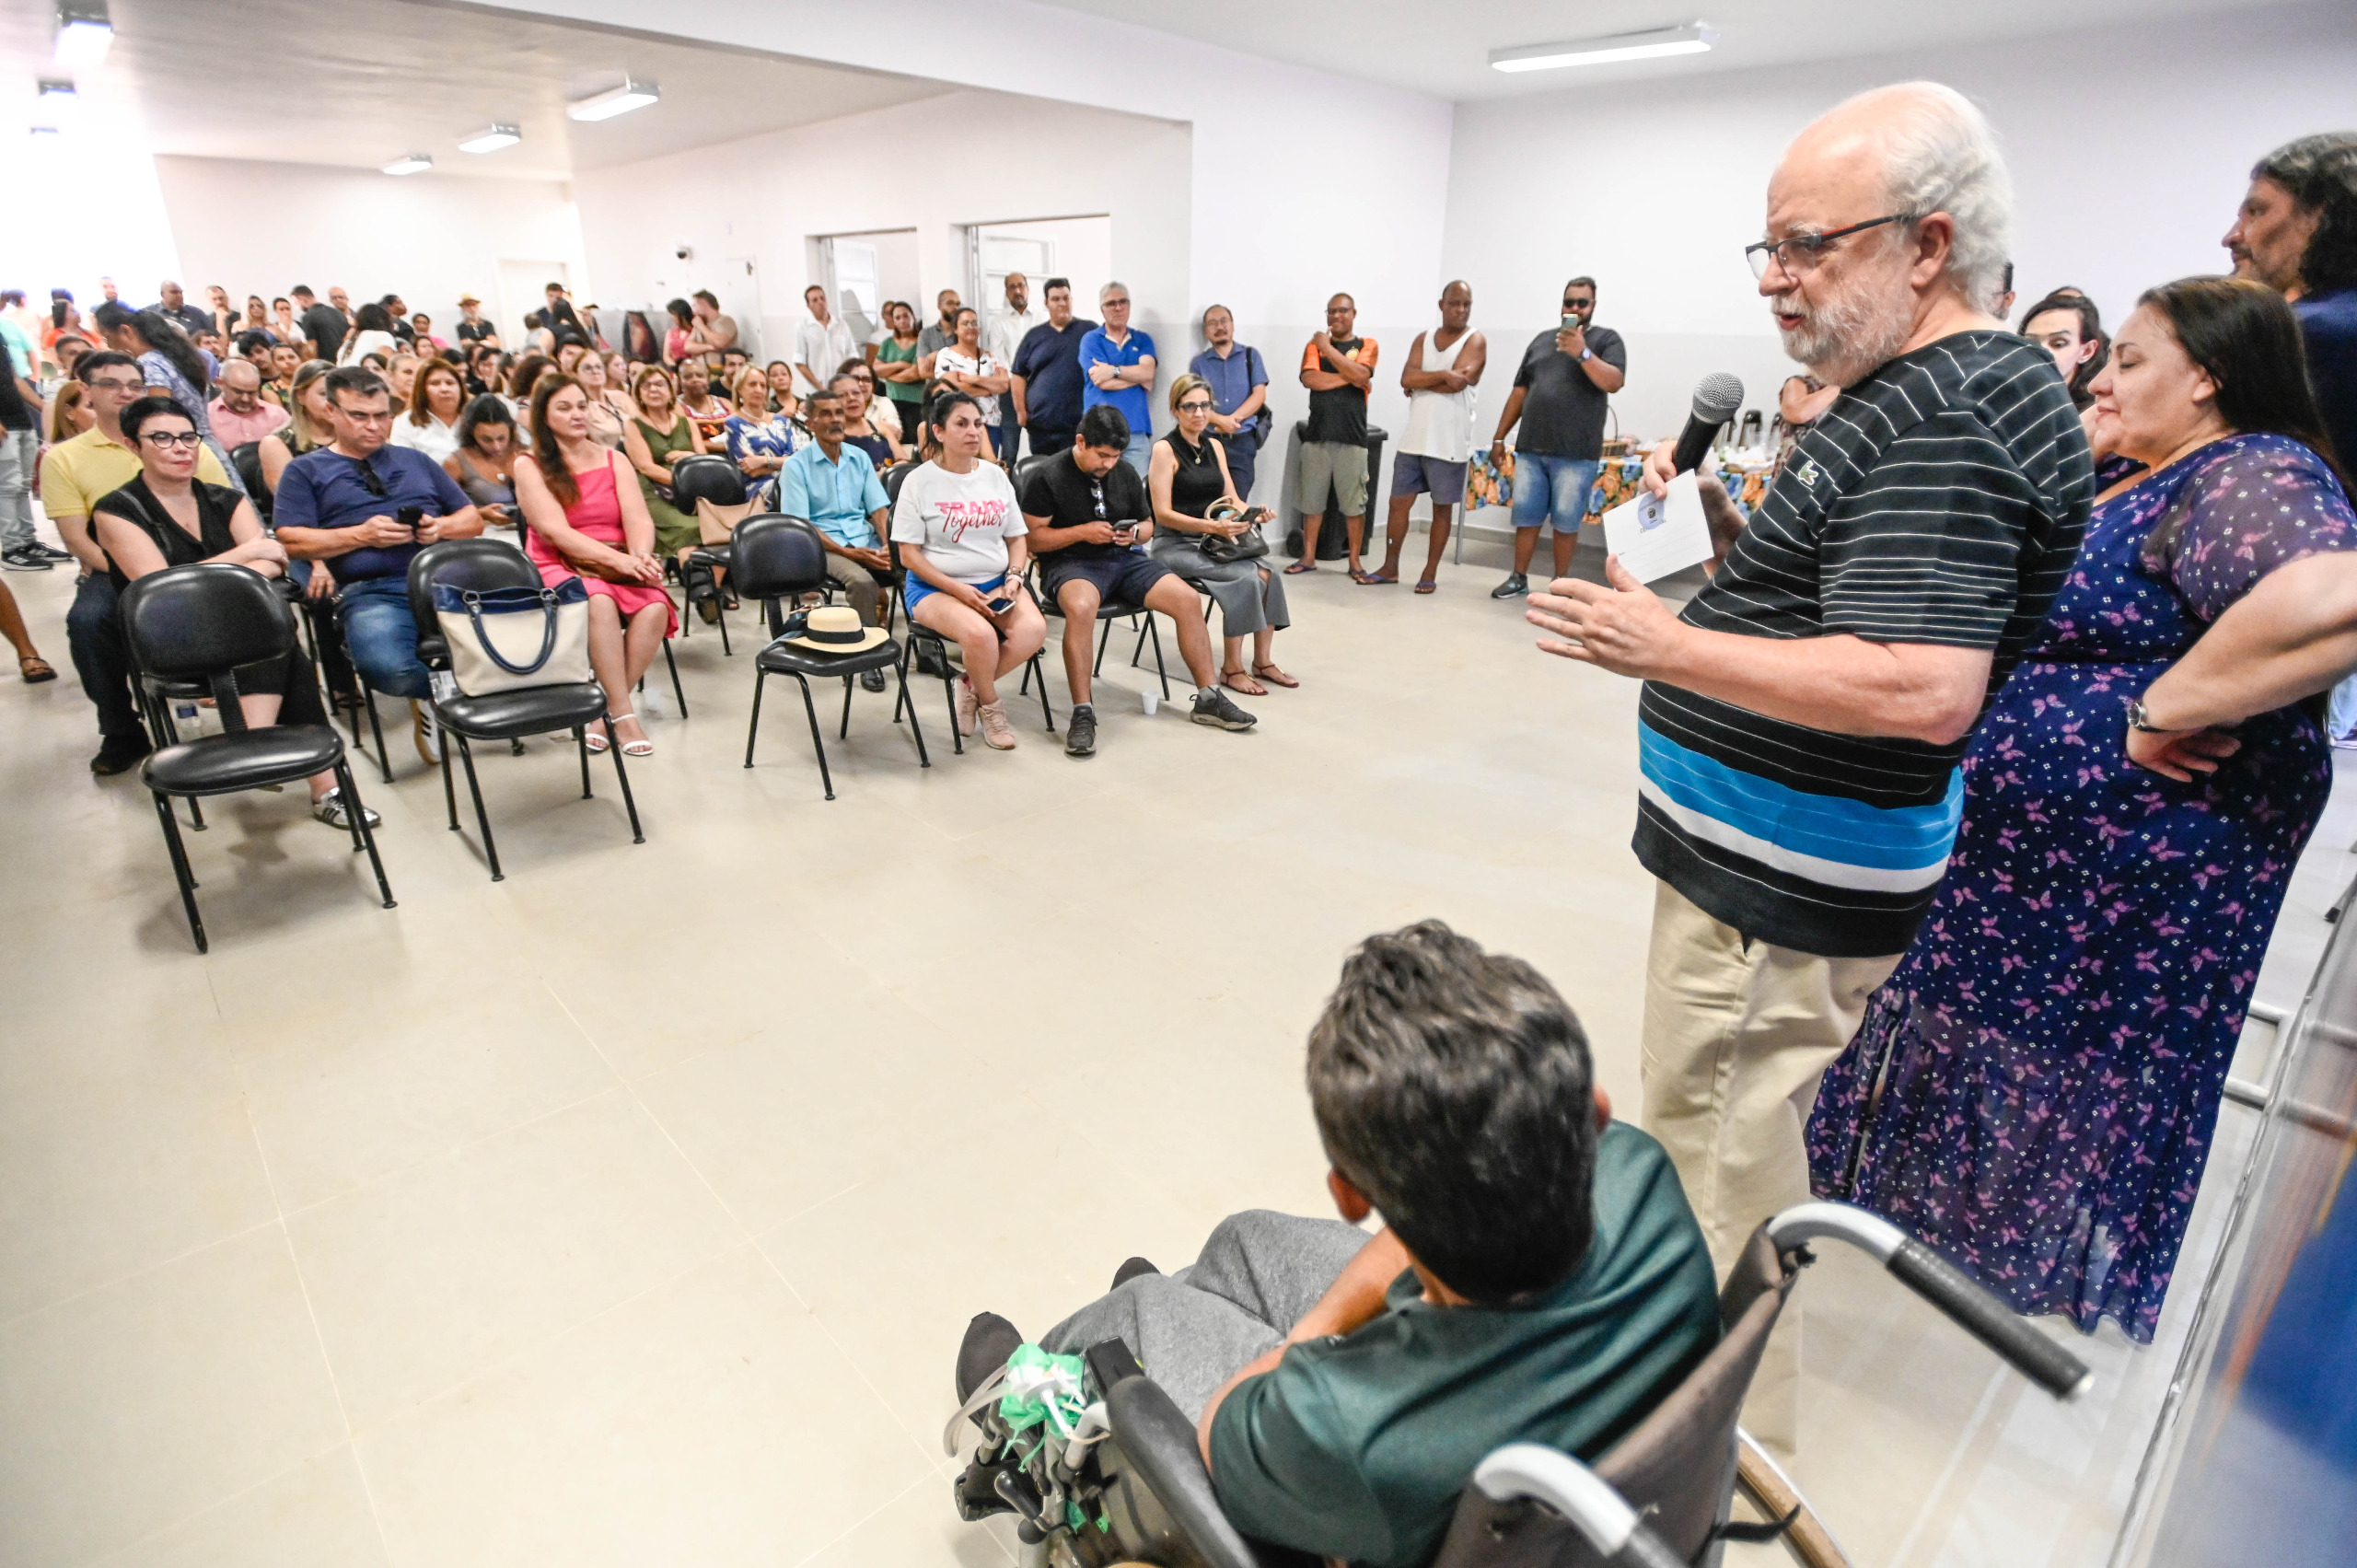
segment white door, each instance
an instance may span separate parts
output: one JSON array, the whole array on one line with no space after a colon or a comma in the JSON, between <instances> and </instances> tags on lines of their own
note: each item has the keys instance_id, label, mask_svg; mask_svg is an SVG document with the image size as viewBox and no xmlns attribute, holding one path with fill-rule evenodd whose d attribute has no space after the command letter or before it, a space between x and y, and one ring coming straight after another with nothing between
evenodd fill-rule
<instances>
[{"instance_id":1,"label":"white door","mask_svg":"<svg viewBox=\"0 0 2357 1568\"><path fill-rule=\"evenodd\" d=\"M570 286L569 268L564 261L541 259L501 259L498 262L498 296L495 318L503 341L513 352L526 342L523 316L541 309L546 303L545 285L552 281Z\"/></svg>"},{"instance_id":2,"label":"white door","mask_svg":"<svg viewBox=\"0 0 2357 1568\"><path fill-rule=\"evenodd\" d=\"M838 316L850 327L855 342L864 344L875 339L879 327L878 308L882 296L877 248L872 241L847 238L835 238L825 240L826 273L825 283Z\"/></svg>"}]
</instances>

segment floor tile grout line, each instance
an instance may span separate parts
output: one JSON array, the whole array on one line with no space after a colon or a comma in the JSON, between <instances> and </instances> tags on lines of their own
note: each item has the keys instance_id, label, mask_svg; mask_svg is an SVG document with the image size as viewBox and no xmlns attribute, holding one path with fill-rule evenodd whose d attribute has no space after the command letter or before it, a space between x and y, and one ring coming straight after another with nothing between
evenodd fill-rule
<instances>
[{"instance_id":1,"label":"floor tile grout line","mask_svg":"<svg viewBox=\"0 0 2357 1568\"><path fill-rule=\"evenodd\" d=\"M85 1560L82 1568L101 1568L164 1535L206 1515L251 1495L344 1448L354 1448L355 1468L358 1455L350 1435L299 1458L292 1464L200 1506L95 1558Z\"/></svg>"},{"instance_id":2,"label":"floor tile grout line","mask_svg":"<svg viewBox=\"0 0 2357 1568\"><path fill-rule=\"evenodd\" d=\"M928 1476L918 1478L888 1499L795 1561L794 1568L811 1562L923 1485L932 1478Z\"/></svg>"},{"instance_id":3,"label":"floor tile grout line","mask_svg":"<svg viewBox=\"0 0 2357 1568\"><path fill-rule=\"evenodd\" d=\"M930 1461L930 1455L920 1436L910 1430L849 1350L761 1245L758 1237L711 1182L708 1177L678 1142L670 1128L640 1098L634 1085L625 1079L622 1086L641 1112L663 1136L685 1167L693 1174L740 1236L830 1342L891 1421ZM563 997L541 981L610 1068L611 1063L590 1031L573 1013Z\"/></svg>"},{"instance_id":4,"label":"floor tile grout line","mask_svg":"<svg viewBox=\"0 0 2357 1568\"><path fill-rule=\"evenodd\" d=\"M154 1272L197 1257L215 1249L269 1229L284 1227L283 1214L271 1217L112 1277L89 1284L71 1294L0 1317L1 1330L140 1279Z\"/></svg>"}]
</instances>

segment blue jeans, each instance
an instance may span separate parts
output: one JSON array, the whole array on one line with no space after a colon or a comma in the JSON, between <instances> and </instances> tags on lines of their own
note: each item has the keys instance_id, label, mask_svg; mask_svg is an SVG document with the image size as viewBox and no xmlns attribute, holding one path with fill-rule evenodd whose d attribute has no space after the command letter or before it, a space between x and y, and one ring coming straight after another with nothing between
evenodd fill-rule
<instances>
[{"instance_id":1,"label":"blue jeans","mask_svg":"<svg viewBox=\"0 0 2357 1568\"><path fill-rule=\"evenodd\" d=\"M430 694L430 677L416 652L417 629L408 599L404 577L388 576L343 584L339 592L340 622L352 659L366 686L395 696L422 700Z\"/></svg>"},{"instance_id":2,"label":"blue jeans","mask_svg":"<svg viewBox=\"0 0 2357 1568\"><path fill-rule=\"evenodd\" d=\"M1550 522L1557 532L1576 536L1601 467L1600 460L1569 459L1518 451L1514 461L1512 520L1515 528L1536 528Z\"/></svg>"},{"instance_id":3,"label":"blue jeans","mask_svg":"<svg viewBox=\"0 0 2357 1568\"><path fill-rule=\"evenodd\" d=\"M1155 438L1150 430L1132 430L1122 458L1143 479L1146 477Z\"/></svg>"},{"instance_id":4,"label":"blue jeans","mask_svg":"<svg viewBox=\"0 0 2357 1568\"><path fill-rule=\"evenodd\" d=\"M1258 444L1250 436L1226 444L1225 452L1230 475L1237 495L1248 502L1255 477Z\"/></svg>"}]
</instances>

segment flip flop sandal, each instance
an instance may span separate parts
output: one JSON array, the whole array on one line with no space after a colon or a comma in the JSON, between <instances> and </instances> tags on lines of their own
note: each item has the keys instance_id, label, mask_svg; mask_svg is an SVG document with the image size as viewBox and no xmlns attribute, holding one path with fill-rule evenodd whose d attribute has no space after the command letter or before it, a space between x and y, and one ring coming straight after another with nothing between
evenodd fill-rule
<instances>
[{"instance_id":1,"label":"flip flop sandal","mask_svg":"<svg viewBox=\"0 0 2357 1568\"><path fill-rule=\"evenodd\" d=\"M1413 590L1417 595L1429 595L1436 592L1436 581L1426 579L1415 583Z\"/></svg>"},{"instance_id":2,"label":"flip flop sandal","mask_svg":"<svg viewBox=\"0 0 2357 1568\"><path fill-rule=\"evenodd\" d=\"M37 656L19 656L20 677L25 683L41 683L57 679L57 671L43 659Z\"/></svg>"},{"instance_id":3,"label":"flip flop sandal","mask_svg":"<svg viewBox=\"0 0 2357 1568\"><path fill-rule=\"evenodd\" d=\"M1360 586L1397 586L1397 578L1362 570L1355 570L1351 574L1353 581Z\"/></svg>"},{"instance_id":4,"label":"flip flop sandal","mask_svg":"<svg viewBox=\"0 0 2357 1568\"><path fill-rule=\"evenodd\" d=\"M1283 575L1297 575L1318 571L1316 563L1297 561L1283 567Z\"/></svg>"},{"instance_id":5,"label":"flip flop sandal","mask_svg":"<svg viewBox=\"0 0 2357 1568\"><path fill-rule=\"evenodd\" d=\"M1290 689L1299 688L1300 682L1272 663L1252 665L1252 673L1256 679L1263 679L1282 688Z\"/></svg>"},{"instance_id":6,"label":"flip flop sandal","mask_svg":"<svg viewBox=\"0 0 2357 1568\"><path fill-rule=\"evenodd\" d=\"M1267 695L1267 691L1252 676L1244 671L1221 671L1220 684L1229 689L1248 696ZM1237 684L1240 679L1248 684Z\"/></svg>"}]
</instances>

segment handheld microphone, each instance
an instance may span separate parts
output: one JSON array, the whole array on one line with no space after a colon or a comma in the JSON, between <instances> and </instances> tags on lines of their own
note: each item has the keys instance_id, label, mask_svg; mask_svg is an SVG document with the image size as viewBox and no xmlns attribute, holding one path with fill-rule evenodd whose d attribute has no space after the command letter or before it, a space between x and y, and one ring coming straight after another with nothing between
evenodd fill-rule
<instances>
[{"instance_id":1,"label":"handheld microphone","mask_svg":"<svg viewBox=\"0 0 2357 1568\"><path fill-rule=\"evenodd\" d=\"M1717 432L1740 410L1745 389L1739 378L1726 372L1707 374L1695 388L1689 416L1674 450L1673 473L1697 469L1707 456Z\"/></svg>"}]
</instances>

